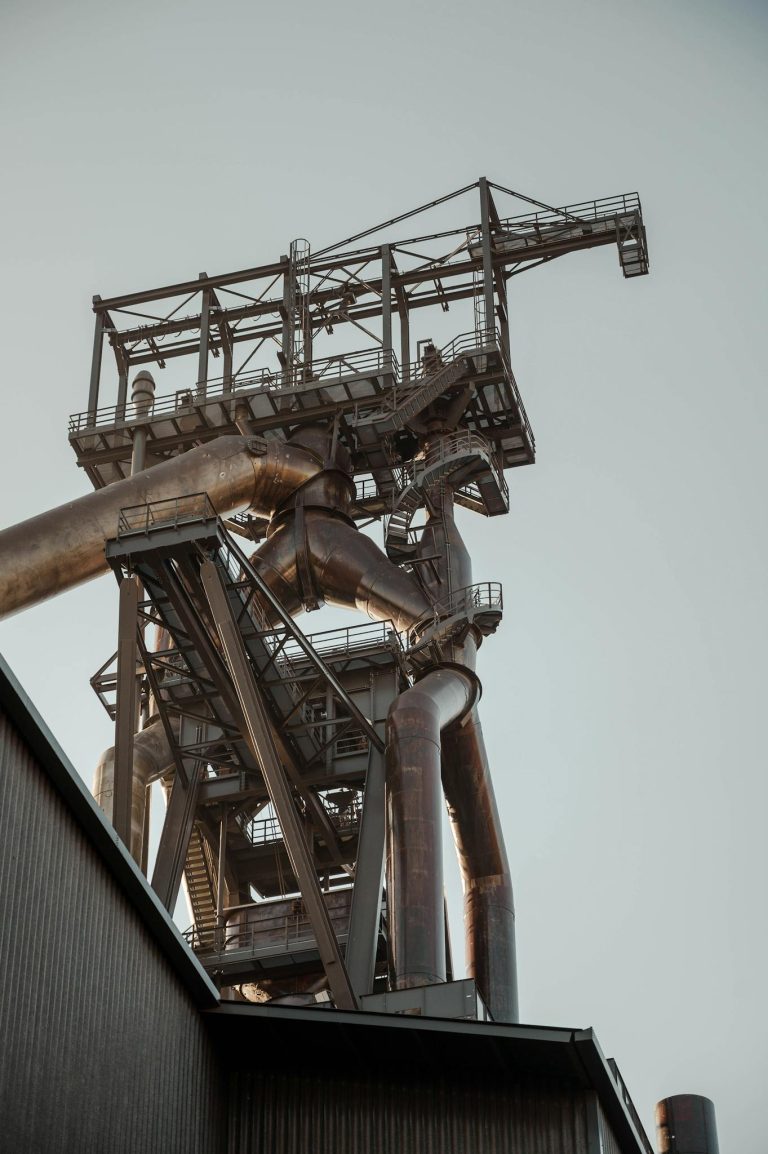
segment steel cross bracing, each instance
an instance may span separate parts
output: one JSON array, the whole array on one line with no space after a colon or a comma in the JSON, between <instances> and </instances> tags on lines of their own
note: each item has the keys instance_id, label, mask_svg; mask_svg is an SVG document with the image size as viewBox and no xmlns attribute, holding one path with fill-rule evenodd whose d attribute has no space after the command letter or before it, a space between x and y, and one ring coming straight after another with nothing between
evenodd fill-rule
<instances>
[{"instance_id":1,"label":"steel cross bracing","mask_svg":"<svg viewBox=\"0 0 768 1154\"><path fill-rule=\"evenodd\" d=\"M231 618L256 681L274 745L287 775L303 846L309 846L313 871L329 887L349 887L362 852L372 853L380 881L384 837L381 798L373 791L368 850L360 842L370 775L382 781L382 738L338 680L342 670L372 648L378 661L397 642L378 631L374 645L335 638L326 661L277 602L212 513L204 494L166 503L175 509L123 511L119 536L106 546L110 562L123 584L138 578L144 591L138 634L141 664L170 743L176 770L152 884L169 909L174 906L183 867L200 943L216 952L204 936L209 930L223 950L220 864L223 833L227 891L246 901L253 889L264 896L296 893L300 888L294 872L294 850L272 810L262 763L245 737L248 727L235 680L224 659L200 576L206 564L215 567ZM226 957L228 970L255 974L266 950L271 976L280 972L280 955L248 926L244 934L229 934L241 943L238 958ZM358 986L367 990L377 951L379 895L356 919L374 923L376 935L358 965L365 973ZM355 937L355 917L349 903L335 914L343 920L345 940ZM168 642L154 651L144 637L150 625L164 629ZM281 962L290 973L296 966L291 951ZM241 936L253 942L244 964Z\"/></svg>"},{"instance_id":2,"label":"steel cross bracing","mask_svg":"<svg viewBox=\"0 0 768 1154\"><path fill-rule=\"evenodd\" d=\"M248 426L252 431L281 435L302 422L337 417L342 438L353 453L357 480L366 483L377 468L378 479L361 498L358 517L384 512L393 486L380 483L387 470L405 459L397 428L409 417L411 399L429 373L418 351L412 324L426 307L446 311L463 301L474 302L472 330L441 352L445 365L461 356L467 359L462 426L487 436L508 468L533 461L533 438L510 366L507 285L511 277L570 252L615 243L625 277L647 273L648 253L639 198L634 193L554 209L482 178L474 184L313 254L305 242L293 244L289 254L265 265L105 299L95 298L96 325L88 408L70 420L70 441L96 488L128 473L131 431L142 415L128 400L128 374L132 367L151 364L170 369L179 358L193 357L193 371L177 376L170 392L157 397L146 425L150 461L171 455L209 437ZM471 193L479 196L479 214L459 227L424 232L406 241L387 239L398 223L424 212L445 211L447 203ZM371 416L388 408L402 413L382 429L384 462L372 460ZM498 205L510 195L529 204L531 210L519 216L501 215ZM110 402L102 352L108 343L114 355L116 386ZM211 374L211 358L220 360L224 372Z\"/></svg>"}]
</instances>

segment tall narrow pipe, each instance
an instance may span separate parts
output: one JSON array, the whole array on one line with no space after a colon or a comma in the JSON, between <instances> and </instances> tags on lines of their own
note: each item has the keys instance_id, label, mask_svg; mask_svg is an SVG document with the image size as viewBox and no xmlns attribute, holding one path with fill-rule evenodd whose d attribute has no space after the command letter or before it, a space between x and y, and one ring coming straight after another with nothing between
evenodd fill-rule
<instances>
[{"instance_id":1,"label":"tall narrow pipe","mask_svg":"<svg viewBox=\"0 0 768 1154\"><path fill-rule=\"evenodd\" d=\"M155 717L133 738L131 829L129 850L136 861L141 863L142 855L147 786L173 766L173 758L164 728L159 717ZM97 766L94 779L93 796L111 822L113 811L115 749L111 747L102 754Z\"/></svg>"},{"instance_id":2,"label":"tall narrow pipe","mask_svg":"<svg viewBox=\"0 0 768 1154\"><path fill-rule=\"evenodd\" d=\"M476 710L461 726L451 726L442 735L442 781L461 869L464 897L467 973L474 978L494 1020L502 1022L519 1021L515 945L515 920L512 881L490 774L486 749L478 716Z\"/></svg>"},{"instance_id":3,"label":"tall narrow pipe","mask_svg":"<svg viewBox=\"0 0 768 1154\"><path fill-rule=\"evenodd\" d=\"M120 509L198 492L206 492L216 511L223 515L249 508L268 518L298 487L322 470L322 464L304 448L274 441L256 443L237 436L224 436L8 529L0 533L0 617L7 616L93 578L108 568L104 551L104 541L115 536Z\"/></svg>"},{"instance_id":4,"label":"tall narrow pipe","mask_svg":"<svg viewBox=\"0 0 768 1154\"><path fill-rule=\"evenodd\" d=\"M136 412L138 421L148 416L154 402L155 390L155 383L153 378L147 370L141 370L133 380L131 400ZM131 465L131 476L141 472L146 468L146 451L148 432L146 424L138 423L133 432L133 447Z\"/></svg>"},{"instance_id":5,"label":"tall narrow pipe","mask_svg":"<svg viewBox=\"0 0 768 1154\"><path fill-rule=\"evenodd\" d=\"M386 761L387 847L387 889L389 934L394 987L400 989L446 981L441 822L440 743L441 729L471 709L477 687L472 675L453 668L433 670L394 701L388 713Z\"/></svg>"}]
</instances>

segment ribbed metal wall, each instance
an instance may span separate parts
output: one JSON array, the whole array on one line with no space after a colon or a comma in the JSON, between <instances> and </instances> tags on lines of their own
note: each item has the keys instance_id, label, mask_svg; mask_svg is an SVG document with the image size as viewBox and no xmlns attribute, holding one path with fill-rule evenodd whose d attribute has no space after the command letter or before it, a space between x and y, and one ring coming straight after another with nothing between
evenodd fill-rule
<instances>
[{"instance_id":1,"label":"ribbed metal wall","mask_svg":"<svg viewBox=\"0 0 768 1154\"><path fill-rule=\"evenodd\" d=\"M599 1131L601 1146L601 1154L621 1154L621 1149L606 1118L601 1108L598 1106Z\"/></svg>"},{"instance_id":2,"label":"ribbed metal wall","mask_svg":"<svg viewBox=\"0 0 768 1154\"><path fill-rule=\"evenodd\" d=\"M230 1081L230 1120L228 1154L362 1154L588 1154L586 1097L572 1087L564 1088L474 1081L464 1070L462 1082L445 1080L413 1081L381 1078L305 1077L239 1071Z\"/></svg>"},{"instance_id":3,"label":"ribbed metal wall","mask_svg":"<svg viewBox=\"0 0 768 1154\"><path fill-rule=\"evenodd\" d=\"M0 717L0 1148L30 1154L113 1154L146 1152L215 1154L221 1147L222 1122L217 1064L198 1012L136 914L5 715Z\"/></svg>"}]
</instances>

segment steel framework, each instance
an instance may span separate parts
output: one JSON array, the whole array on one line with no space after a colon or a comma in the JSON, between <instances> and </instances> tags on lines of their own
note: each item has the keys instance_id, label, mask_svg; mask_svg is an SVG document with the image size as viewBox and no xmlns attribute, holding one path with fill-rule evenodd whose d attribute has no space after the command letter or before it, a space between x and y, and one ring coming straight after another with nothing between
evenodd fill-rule
<instances>
[{"instance_id":1,"label":"steel framework","mask_svg":"<svg viewBox=\"0 0 768 1154\"><path fill-rule=\"evenodd\" d=\"M195 919L187 937L211 973L241 998L329 1001L349 1009L373 993L443 983L453 976L442 889L441 803L447 800L464 879L468 969L495 1019L517 1020L512 885L477 710L476 650L502 619L501 587L477 582L453 515L456 504L491 517L509 511L505 470L534 462L534 438L511 367L507 293L510 278L573 251L615 243L625 278L649 271L641 204L635 193L555 209L484 179L315 253L303 239L272 264L94 301L96 320L88 407L70 419L70 442L97 492L0 535L11 564L0 564L0 611L11 612L112 567L120 584L118 649L92 680L116 727L115 745L99 764L95 793L139 863L147 865L148 785L161 779L169 799L151 885L172 910L183 878ZM479 221L393 240L392 229L418 214L445 210L469 192L479 196ZM361 610L380 623L306 637L293 618L326 602ZM460 310L468 307L467 328L442 347L414 330L423 309ZM384 551L357 529L373 520L383 521ZM175 378L173 387L158 397L147 364ZM502 216L496 202L511 196L527 203L525 214ZM103 353L108 345L115 359L111 393ZM221 359L222 375L211 375L211 359Z\"/></svg>"}]
</instances>

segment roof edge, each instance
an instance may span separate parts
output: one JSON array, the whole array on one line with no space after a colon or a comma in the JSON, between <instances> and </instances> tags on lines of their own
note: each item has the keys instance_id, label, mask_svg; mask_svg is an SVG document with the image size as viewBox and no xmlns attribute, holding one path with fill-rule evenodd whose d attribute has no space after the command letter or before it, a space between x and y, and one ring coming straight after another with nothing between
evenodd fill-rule
<instances>
[{"instance_id":1,"label":"roof edge","mask_svg":"<svg viewBox=\"0 0 768 1154\"><path fill-rule=\"evenodd\" d=\"M179 930L94 799L5 660L0 653L0 705L38 761L48 779L99 856L198 1008L210 1008L219 1004L218 991L183 938Z\"/></svg>"}]
</instances>

